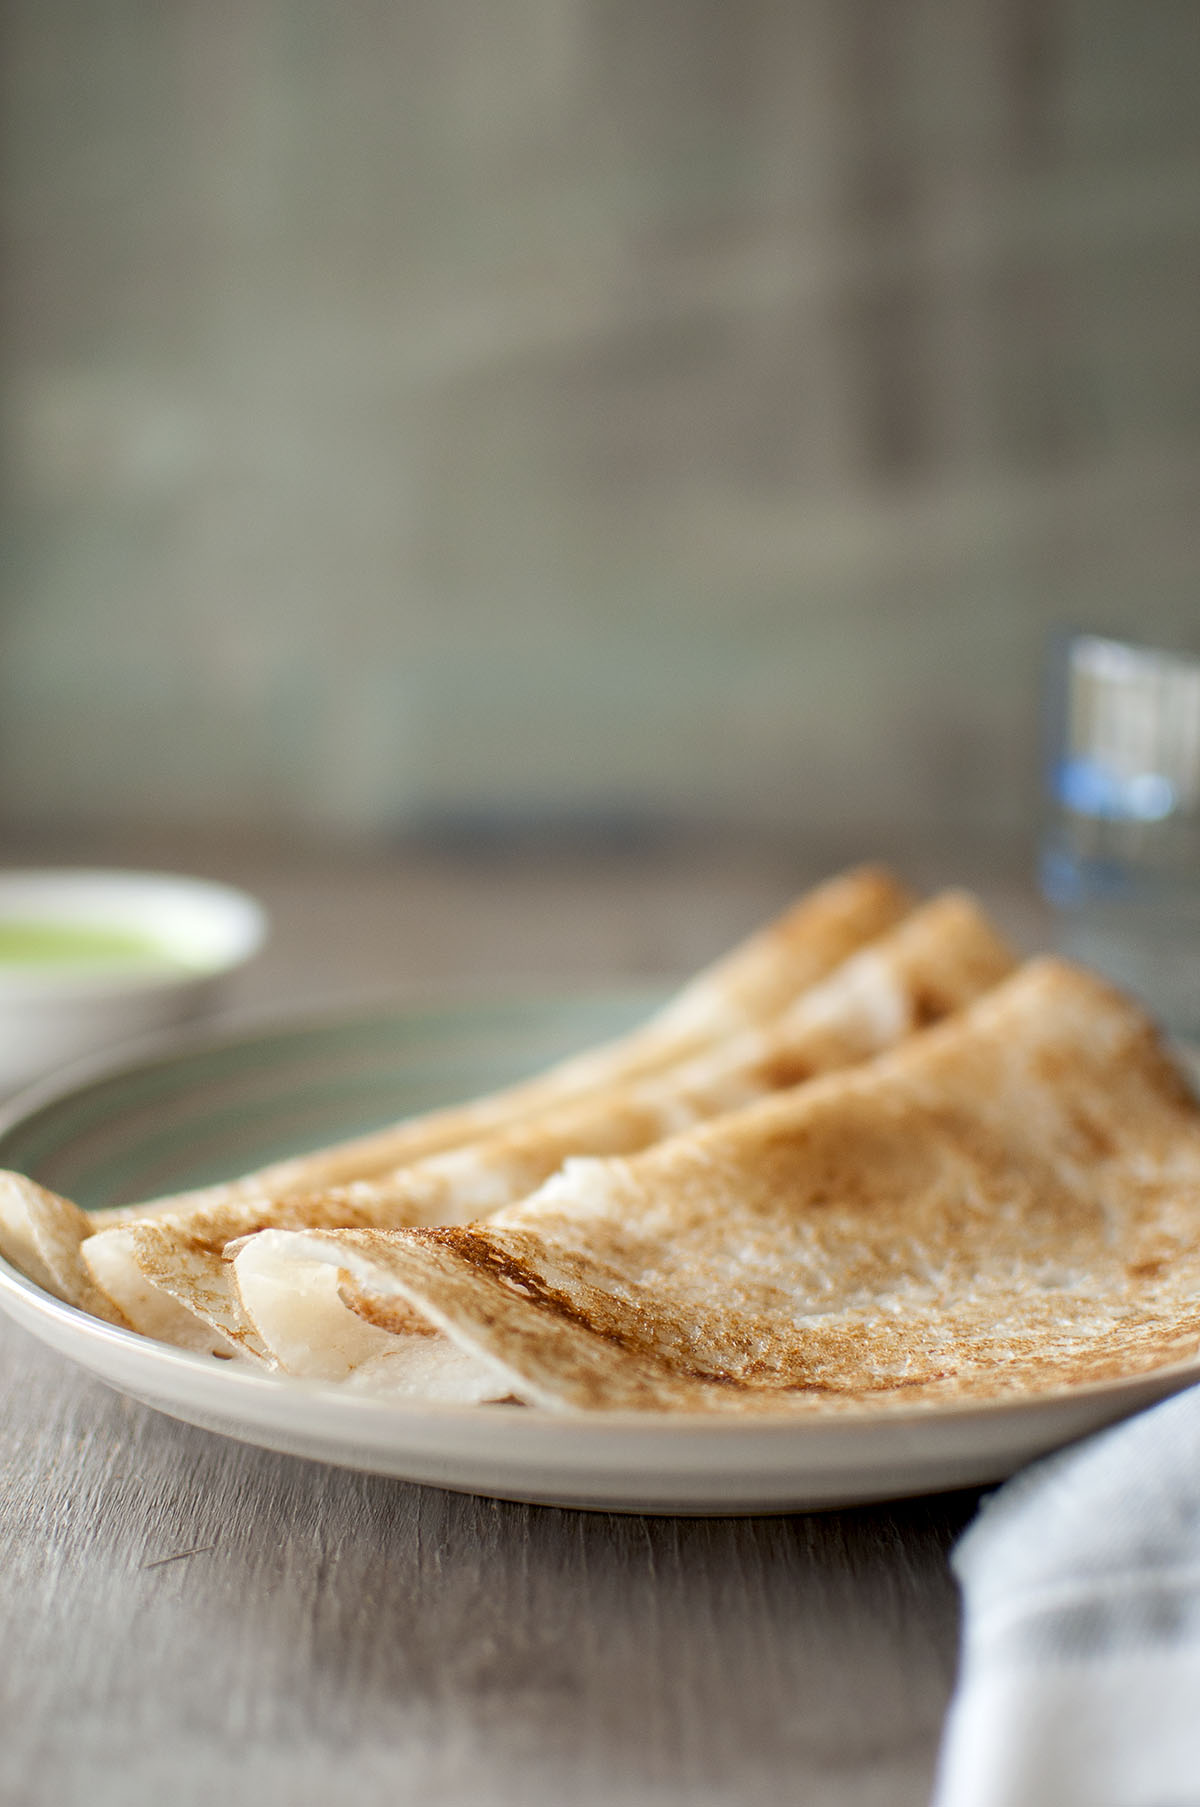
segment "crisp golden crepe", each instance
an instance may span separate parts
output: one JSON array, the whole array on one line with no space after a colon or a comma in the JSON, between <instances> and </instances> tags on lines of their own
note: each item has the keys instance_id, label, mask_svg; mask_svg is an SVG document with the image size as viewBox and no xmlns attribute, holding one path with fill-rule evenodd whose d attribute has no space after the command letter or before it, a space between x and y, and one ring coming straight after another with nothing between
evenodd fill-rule
<instances>
[{"instance_id":1,"label":"crisp golden crepe","mask_svg":"<svg viewBox=\"0 0 1200 1807\"><path fill-rule=\"evenodd\" d=\"M1200 1352L1200 1106L1141 1009L1094 976L1057 960L1034 961L962 1013L875 1060L717 1119L630 1158L573 1160L533 1198L474 1225L387 1232L266 1232L235 1251L237 1267L261 1272L272 1260L324 1262L338 1275L339 1295L378 1331L392 1331L398 1366L416 1346L413 1310L474 1365L475 1397L509 1396L554 1410L631 1409L822 1412L1020 1396L1156 1368Z\"/></svg>"},{"instance_id":2,"label":"crisp golden crepe","mask_svg":"<svg viewBox=\"0 0 1200 1807\"><path fill-rule=\"evenodd\" d=\"M914 901L905 887L881 867L863 867L831 880L804 895L790 909L695 978L652 1021L615 1043L574 1056L532 1080L482 1100L426 1114L364 1138L281 1163L224 1184L144 1204L88 1213L19 1177L0 1174L0 1252L70 1303L186 1347L261 1353L229 1301L221 1271L197 1276L193 1292L207 1285L217 1301L208 1325L147 1278L137 1259L137 1240L114 1227L157 1217L176 1235L194 1228L199 1249L219 1250L226 1238L267 1223L326 1225L376 1223L379 1213L353 1198L313 1201L310 1195L415 1161L630 1078L663 1070L752 1023L770 1018L857 949L904 917ZM115 1232L93 1248L92 1239L107 1229Z\"/></svg>"},{"instance_id":3,"label":"crisp golden crepe","mask_svg":"<svg viewBox=\"0 0 1200 1807\"><path fill-rule=\"evenodd\" d=\"M637 1151L670 1133L817 1074L863 1059L969 1001L1012 969L1013 959L972 898L951 892L918 910L804 994L772 1025L744 1033L654 1079L597 1092L459 1149L401 1170L385 1181L365 1182L301 1200L242 1201L112 1228L91 1239L82 1255L91 1274L136 1322L161 1322L168 1301L133 1291L148 1282L229 1341L258 1354L276 1355L270 1335L261 1344L262 1305L249 1326L221 1256L229 1241L268 1228L335 1227L392 1228L480 1219L533 1191L572 1155ZM177 1322L175 1334L203 1343L195 1328ZM289 1345L299 1348L297 1332L289 1332Z\"/></svg>"},{"instance_id":4,"label":"crisp golden crepe","mask_svg":"<svg viewBox=\"0 0 1200 1807\"><path fill-rule=\"evenodd\" d=\"M654 1080L608 1090L454 1152L402 1170L388 1181L342 1189L344 1226L386 1228L481 1220L533 1191L573 1155L636 1152L682 1129L818 1075L869 1057L968 1003L1011 971L1015 961L971 897L949 892L919 909L800 997L773 1025L746 1033ZM229 1337L245 1336L245 1315L230 1297L221 1251L238 1235L270 1228L318 1227L287 1223L287 1202L271 1214L228 1211L191 1222L186 1237L165 1222L150 1222L97 1237L88 1254L107 1252L119 1236L129 1245L143 1276ZM351 1333L328 1276L319 1295L317 1275L294 1273L287 1282L253 1262L241 1264L242 1301L268 1352L293 1372L342 1373L342 1356L328 1357L328 1338L341 1345ZM335 1194L316 1202L331 1228L339 1208Z\"/></svg>"},{"instance_id":5,"label":"crisp golden crepe","mask_svg":"<svg viewBox=\"0 0 1200 1807\"><path fill-rule=\"evenodd\" d=\"M767 1027L747 1030L661 1075L596 1092L471 1143L404 1168L383 1180L358 1184L345 1194L356 1214L378 1205L378 1228L462 1222L484 1217L530 1194L574 1154L631 1154L710 1117L743 1107L772 1092L870 1057L969 1002L1011 972L1016 962L972 898L955 891L916 910L897 927L852 956L827 979L807 991ZM216 1229L222 1245L232 1238Z\"/></svg>"}]
</instances>

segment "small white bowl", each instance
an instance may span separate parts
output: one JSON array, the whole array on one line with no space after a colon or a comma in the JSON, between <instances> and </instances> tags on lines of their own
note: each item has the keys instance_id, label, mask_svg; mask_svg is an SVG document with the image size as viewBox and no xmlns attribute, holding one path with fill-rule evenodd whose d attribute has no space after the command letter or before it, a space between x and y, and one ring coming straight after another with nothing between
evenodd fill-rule
<instances>
[{"instance_id":1,"label":"small white bowl","mask_svg":"<svg viewBox=\"0 0 1200 1807\"><path fill-rule=\"evenodd\" d=\"M140 1034L193 1020L213 1010L224 979L259 951L267 931L266 913L252 897L223 884L168 874L72 869L0 871L0 1090L9 1090L59 1065Z\"/></svg>"}]
</instances>

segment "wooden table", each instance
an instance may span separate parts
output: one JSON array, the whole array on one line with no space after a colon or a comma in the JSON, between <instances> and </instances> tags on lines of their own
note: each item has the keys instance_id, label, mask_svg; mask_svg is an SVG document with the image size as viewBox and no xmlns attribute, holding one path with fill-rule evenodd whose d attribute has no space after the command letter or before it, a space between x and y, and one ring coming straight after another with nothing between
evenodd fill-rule
<instances>
[{"instance_id":1,"label":"wooden table","mask_svg":"<svg viewBox=\"0 0 1200 1807\"><path fill-rule=\"evenodd\" d=\"M277 1456L185 1427L108 1391L3 1322L4 1407L0 1441L0 1630L4 1700L0 1798L9 1807L180 1807L222 1801L281 1807L340 1801L495 1807L819 1803L821 1807L915 1807L926 1800L956 1656L956 1600L946 1552L976 1505L965 1493L824 1515L709 1521L575 1513L457 1496ZM275 942L230 1000L238 1011L389 990L518 979L546 984L687 970L735 939L817 873L812 862L691 849L650 857L477 860L411 855L376 861L211 859L196 868L251 884L274 912ZM1026 887L994 876L982 887L1011 933L1031 944L1044 930ZM934 858L912 876L929 883L979 875Z\"/></svg>"}]
</instances>

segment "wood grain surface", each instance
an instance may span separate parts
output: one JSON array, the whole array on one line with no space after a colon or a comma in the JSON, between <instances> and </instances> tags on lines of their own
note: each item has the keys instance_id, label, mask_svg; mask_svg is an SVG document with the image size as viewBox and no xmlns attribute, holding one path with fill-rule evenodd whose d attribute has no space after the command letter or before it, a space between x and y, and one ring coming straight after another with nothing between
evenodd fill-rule
<instances>
[{"instance_id":1,"label":"wood grain surface","mask_svg":"<svg viewBox=\"0 0 1200 1807\"><path fill-rule=\"evenodd\" d=\"M106 1389L8 1324L1 1324L0 1643L4 1701L0 1791L5 1807L119 1807L223 1801L281 1807L338 1801L484 1807L817 1803L831 1807L917 1807L926 1800L956 1656L956 1601L946 1553L976 1503L967 1493L838 1513L738 1520L691 1520L576 1513L462 1497L274 1455L180 1425ZM337 989L320 951L332 924L361 974L375 945L375 971L394 984L396 940L383 927L404 920L409 978L452 975L453 923L486 924L472 950L471 971L505 975L536 940L535 886L494 881L485 911L462 876L396 873L364 883L313 878L266 884L279 926L269 991L277 1002ZM648 868L636 881L623 870L550 886L543 924L571 889L608 928L608 957L622 977L685 963L663 958L672 900L692 926L676 940L696 961L754 921L787 895L772 872L755 885L687 889ZM586 937L573 964L587 976Z\"/></svg>"},{"instance_id":2,"label":"wood grain surface","mask_svg":"<svg viewBox=\"0 0 1200 1807\"><path fill-rule=\"evenodd\" d=\"M822 1802L834 1807L914 1807L926 1799L955 1657L955 1598L944 1555L974 1504L967 1494L833 1514L738 1520L661 1519L578 1513L463 1497L273 1455L188 1428L108 1391L6 1324L0 1338L4 1366L2 1596L6 1722L0 1757L4 1801L34 1807L124 1807L128 1802L388 1803L729 1803Z\"/></svg>"}]
</instances>

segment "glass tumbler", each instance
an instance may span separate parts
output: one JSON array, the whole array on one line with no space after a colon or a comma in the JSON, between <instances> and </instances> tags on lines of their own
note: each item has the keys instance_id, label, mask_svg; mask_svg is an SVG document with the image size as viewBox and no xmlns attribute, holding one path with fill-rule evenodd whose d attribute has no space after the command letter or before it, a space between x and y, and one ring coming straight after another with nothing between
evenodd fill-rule
<instances>
[{"instance_id":1,"label":"glass tumbler","mask_svg":"<svg viewBox=\"0 0 1200 1807\"><path fill-rule=\"evenodd\" d=\"M1041 885L1057 916L1060 951L1096 968L1139 996L1166 1027L1180 1036L1200 1037L1200 659L1090 635L1075 635L1061 641L1052 656L1048 716L1047 814L1041 848Z\"/></svg>"}]
</instances>

